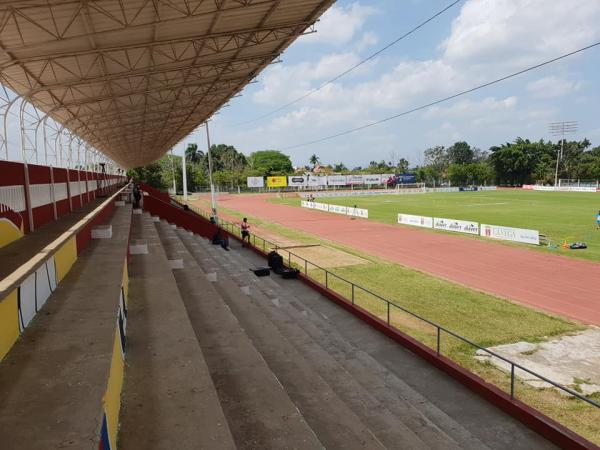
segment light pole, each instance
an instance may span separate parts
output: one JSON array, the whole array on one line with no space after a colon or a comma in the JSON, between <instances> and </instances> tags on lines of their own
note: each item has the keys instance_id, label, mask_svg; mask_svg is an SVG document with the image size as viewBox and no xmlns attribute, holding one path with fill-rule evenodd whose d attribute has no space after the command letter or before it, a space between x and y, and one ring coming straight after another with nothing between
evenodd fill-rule
<instances>
[{"instance_id":1,"label":"light pole","mask_svg":"<svg viewBox=\"0 0 600 450\"><path fill-rule=\"evenodd\" d=\"M551 135L556 136L561 136L561 147L559 152L557 152L554 186L558 188L558 178L559 164L560 160L563 156L564 151L564 147L565 135L573 133L577 131L578 125L576 121L563 121L561 122L555 122L549 124L549 131Z\"/></svg>"},{"instance_id":2,"label":"light pole","mask_svg":"<svg viewBox=\"0 0 600 450\"><path fill-rule=\"evenodd\" d=\"M184 143L184 147L182 163L183 193L183 197L184 203L187 202L188 197L187 184L187 148Z\"/></svg>"},{"instance_id":3,"label":"light pole","mask_svg":"<svg viewBox=\"0 0 600 450\"><path fill-rule=\"evenodd\" d=\"M173 195L175 195L177 194L176 189L176 181L175 170L173 154L173 150L171 148L170 155L171 156L170 158L172 171L173 183Z\"/></svg>"},{"instance_id":4,"label":"light pole","mask_svg":"<svg viewBox=\"0 0 600 450\"><path fill-rule=\"evenodd\" d=\"M213 171L212 167L211 146L209 128L208 123L208 119L205 123L207 139L207 150L209 169L209 180L211 192L211 200L212 216L217 224L218 223L217 208L217 203L214 186L212 173Z\"/></svg>"}]
</instances>

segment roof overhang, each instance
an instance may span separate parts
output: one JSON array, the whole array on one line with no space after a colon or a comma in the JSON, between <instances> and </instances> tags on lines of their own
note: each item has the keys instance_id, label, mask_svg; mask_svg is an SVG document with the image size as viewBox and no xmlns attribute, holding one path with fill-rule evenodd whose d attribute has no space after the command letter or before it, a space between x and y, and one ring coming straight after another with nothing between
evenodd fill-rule
<instances>
[{"instance_id":1,"label":"roof overhang","mask_svg":"<svg viewBox=\"0 0 600 450\"><path fill-rule=\"evenodd\" d=\"M0 81L52 118L126 168L144 165L159 158L238 93L312 25L335 0L42 0L12 1L0 0Z\"/></svg>"}]
</instances>

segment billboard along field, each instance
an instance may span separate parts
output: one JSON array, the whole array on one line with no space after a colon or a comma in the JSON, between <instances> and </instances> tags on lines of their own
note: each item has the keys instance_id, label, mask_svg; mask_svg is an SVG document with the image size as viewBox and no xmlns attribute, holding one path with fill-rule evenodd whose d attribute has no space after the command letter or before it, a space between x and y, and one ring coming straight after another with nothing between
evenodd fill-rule
<instances>
[{"instance_id":1,"label":"billboard along field","mask_svg":"<svg viewBox=\"0 0 600 450\"><path fill-rule=\"evenodd\" d=\"M552 244L559 248L552 250L542 246L539 249L565 255L600 261L600 230L596 229L595 217L600 209L600 193L545 192L518 190L499 190L493 191L445 193L353 197L319 198L320 202L368 209L370 220L398 225L398 214L447 218L505 227L514 227L539 231L550 238ZM559 247L565 239L569 242L581 241L589 245L587 250L566 250ZM300 199L277 200L295 206L300 206ZM479 238L474 235L466 237Z\"/></svg>"}]
</instances>

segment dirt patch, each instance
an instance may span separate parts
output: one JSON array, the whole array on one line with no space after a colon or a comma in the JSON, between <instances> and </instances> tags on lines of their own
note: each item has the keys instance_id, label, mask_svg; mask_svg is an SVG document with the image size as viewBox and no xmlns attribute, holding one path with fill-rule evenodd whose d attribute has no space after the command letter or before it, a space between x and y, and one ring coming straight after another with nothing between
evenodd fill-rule
<instances>
[{"instance_id":1,"label":"dirt patch","mask_svg":"<svg viewBox=\"0 0 600 450\"><path fill-rule=\"evenodd\" d=\"M330 268L366 264L371 263L368 260L328 246L309 242L301 242L295 239L282 236L271 231L258 227L260 226L252 226L251 232L275 244L268 249L271 250L276 246L279 252L283 256L286 261L290 260L300 267L304 267L304 259L309 261L323 268ZM208 206L207 200L201 199L194 199L190 203L203 209L207 210ZM235 223L239 223L239 219L229 216L225 214L221 214L222 217ZM309 263L307 269L311 271L311 266ZM292 256L287 254L292 252ZM258 241L256 245L260 245Z\"/></svg>"},{"instance_id":2,"label":"dirt patch","mask_svg":"<svg viewBox=\"0 0 600 450\"><path fill-rule=\"evenodd\" d=\"M354 265L369 264L368 260L350 254L327 246L319 245L317 246L292 248L286 249L293 253L292 257L292 261L302 265L305 263L299 259L302 258L312 262L324 268L342 267ZM287 250L282 250L279 252L285 254ZM294 258L294 254L300 257L301 258Z\"/></svg>"},{"instance_id":3,"label":"dirt patch","mask_svg":"<svg viewBox=\"0 0 600 450\"><path fill-rule=\"evenodd\" d=\"M493 347L489 349L498 354L524 366L541 375L562 385L570 387L583 394L588 395L600 392L600 328L592 327L577 334L564 336L541 343L520 342ZM533 375L516 368L515 375L526 383L538 388L547 388L551 386ZM484 351L478 351L476 359L483 362L488 361L502 370L508 372L510 371L510 365L497 358L488 356Z\"/></svg>"}]
</instances>

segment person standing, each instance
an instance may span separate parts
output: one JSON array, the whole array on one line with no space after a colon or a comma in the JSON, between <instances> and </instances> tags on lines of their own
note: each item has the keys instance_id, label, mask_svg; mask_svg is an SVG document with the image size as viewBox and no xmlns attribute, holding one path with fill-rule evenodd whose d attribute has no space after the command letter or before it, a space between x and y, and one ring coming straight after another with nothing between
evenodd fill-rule
<instances>
[{"instance_id":1,"label":"person standing","mask_svg":"<svg viewBox=\"0 0 600 450\"><path fill-rule=\"evenodd\" d=\"M597 230L598 228L600 231L600 211L598 211L598 213L596 217L597 226Z\"/></svg>"},{"instance_id":2,"label":"person standing","mask_svg":"<svg viewBox=\"0 0 600 450\"><path fill-rule=\"evenodd\" d=\"M246 217L244 217L242 222L241 225L242 246L245 247L245 243L247 239L247 242L249 246L250 244L250 235L249 228L250 230L250 225L249 225Z\"/></svg>"},{"instance_id":3,"label":"person standing","mask_svg":"<svg viewBox=\"0 0 600 450\"><path fill-rule=\"evenodd\" d=\"M135 209L138 209L140 206L140 201L142 196L139 184L135 184L133 188L134 206Z\"/></svg>"}]
</instances>

